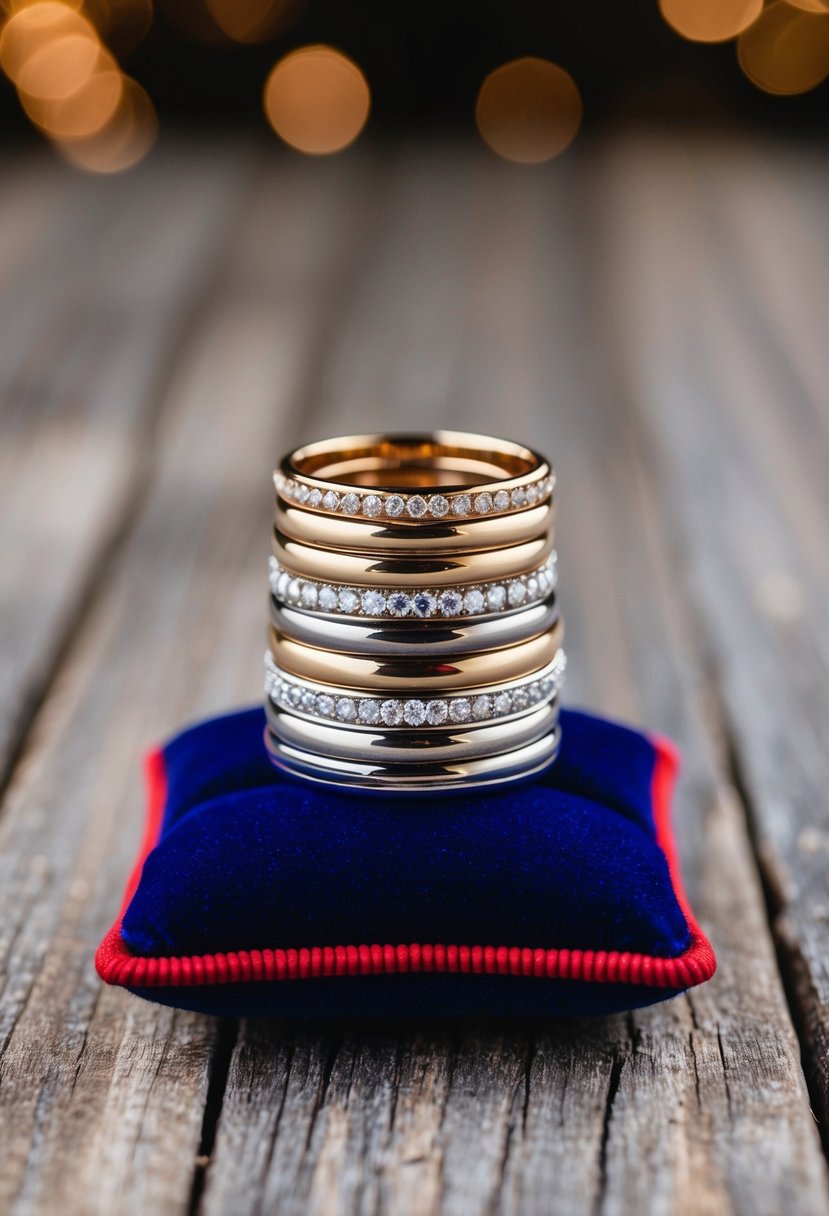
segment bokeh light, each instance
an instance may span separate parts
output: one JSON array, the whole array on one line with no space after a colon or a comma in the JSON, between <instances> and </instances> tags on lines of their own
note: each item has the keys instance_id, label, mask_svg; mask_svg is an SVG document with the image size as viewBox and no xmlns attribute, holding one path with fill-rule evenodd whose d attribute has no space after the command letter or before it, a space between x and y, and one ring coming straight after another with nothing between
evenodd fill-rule
<instances>
[{"instance_id":1,"label":"bokeh light","mask_svg":"<svg viewBox=\"0 0 829 1216\"><path fill-rule=\"evenodd\" d=\"M370 92L365 77L357 65L339 51L325 45L315 45L302 48L285 56L272 69L265 86L263 100L266 115L274 130L286 143L305 153L320 155L338 152L353 142L364 128L370 109Z\"/></svg>"},{"instance_id":2,"label":"bokeh light","mask_svg":"<svg viewBox=\"0 0 829 1216\"><path fill-rule=\"evenodd\" d=\"M689 40L703 42L722 42L736 37L757 19L763 8L763 0L660 0L660 9L665 20L678 33Z\"/></svg>"},{"instance_id":3,"label":"bokeh light","mask_svg":"<svg viewBox=\"0 0 829 1216\"><path fill-rule=\"evenodd\" d=\"M768 93L786 95L803 93L819 85L829 74L829 19L825 16L793 6L781 0L777 0L764 10L758 19L738 40L738 60L745 74L754 84Z\"/></svg>"},{"instance_id":4,"label":"bokeh light","mask_svg":"<svg viewBox=\"0 0 829 1216\"><path fill-rule=\"evenodd\" d=\"M148 152L156 138L158 126L155 109L145 90L134 79L124 76L122 80L122 91L118 104L109 120L91 138L60 140L54 144L73 165L88 171L103 174L111 174L121 172L137 164Z\"/></svg>"},{"instance_id":5,"label":"bokeh light","mask_svg":"<svg viewBox=\"0 0 829 1216\"><path fill-rule=\"evenodd\" d=\"M541 58L525 57L507 63L496 69L485 78L478 95L475 112L478 131L492 150L506 159L522 163L539 163L555 157L567 148L577 133L583 114L581 96L573 78L562 68Z\"/></svg>"},{"instance_id":6,"label":"bokeh light","mask_svg":"<svg viewBox=\"0 0 829 1216\"><path fill-rule=\"evenodd\" d=\"M54 39L34 52L22 66L17 78L18 89L23 94L46 100L55 100L66 98L85 85L95 70L99 53L99 43L92 30L88 32L68 34Z\"/></svg>"},{"instance_id":7,"label":"bokeh light","mask_svg":"<svg viewBox=\"0 0 829 1216\"><path fill-rule=\"evenodd\" d=\"M46 99L21 92L20 101L29 118L46 134L57 140L84 139L96 134L111 120L121 99L123 89L121 72L111 55L101 49L94 70L80 88L63 98Z\"/></svg>"},{"instance_id":8,"label":"bokeh light","mask_svg":"<svg viewBox=\"0 0 829 1216\"><path fill-rule=\"evenodd\" d=\"M28 82L27 92L37 91L38 78L46 79L52 69L70 77L78 71L77 55L70 54L71 63L67 72L62 73L60 62L55 62L54 47L64 40L76 39L78 44L75 50L80 52L79 58L83 62L85 50L89 52L89 75L94 65L98 41L96 31L89 21L71 6L58 0L41 0L13 13L5 24L0 39L0 64L8 77L20 87L22 75L28 72L31 78Z\"/></svg>"}]
</instances>

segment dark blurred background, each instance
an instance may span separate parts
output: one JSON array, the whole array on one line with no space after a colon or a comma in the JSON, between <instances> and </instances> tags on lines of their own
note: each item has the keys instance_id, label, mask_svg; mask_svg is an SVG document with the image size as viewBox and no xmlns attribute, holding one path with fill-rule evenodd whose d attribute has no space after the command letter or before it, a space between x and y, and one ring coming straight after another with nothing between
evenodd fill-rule
<instances>
[{"instance_id":1,"label":"dark blurred background","mask_svg":"<svg viewBox=\"0 0 829 1216\"><path fill-rule=\"evenodd\" d=\"M829 72L829 0L637 0L631 3L523 2L385 4L358 0L6 0L0 59L4 74L0 103L6 137L19 141L46 137L79 166L104 172L129 167L147 152L159 128L185 125L206 128L240 125L312 153L336 151L356 140L439 130L476 133L507 160L545 161L594 129L635 120L725 127L752 124L796 134L822 132L827 114L827 89L820 87Z\"/></svg>"}]
</instances>

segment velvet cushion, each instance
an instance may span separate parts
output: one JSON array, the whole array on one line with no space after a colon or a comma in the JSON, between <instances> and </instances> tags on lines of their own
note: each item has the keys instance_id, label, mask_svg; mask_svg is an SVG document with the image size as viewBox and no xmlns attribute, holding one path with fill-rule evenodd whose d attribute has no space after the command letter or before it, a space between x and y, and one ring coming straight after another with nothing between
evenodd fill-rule
<instances>
[{"instance_id":1,"label":"velvet cushion","mask_svg":"<svg viewBox=\"0 0 829 1216\"><path fill-rule=\"evenodd\" d=\"M713 974L714 955L683 899L670 833L669 806L677 759L670 744L588 714L563 710L561 756L544 774L516 787L410 798L341 792L286 778L271 766L264 749L264 712L259 707L222 716L187 729L148 757L149 812L146 838L125 898L123 913L98 950L100 976L155 1001L219 1014L318 1017L542 1016L612 1012L662 1000Z\"/></svg>"}]
</instances>

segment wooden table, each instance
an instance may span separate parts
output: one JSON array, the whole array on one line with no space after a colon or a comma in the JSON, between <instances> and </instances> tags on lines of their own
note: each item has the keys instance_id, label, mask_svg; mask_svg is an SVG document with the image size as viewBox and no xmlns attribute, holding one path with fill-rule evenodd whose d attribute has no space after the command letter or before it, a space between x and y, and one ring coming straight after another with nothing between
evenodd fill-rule
<instances>
[{"instance_id":1,"label":"wooden table","mask_svg":"<svg viewBox=\"0 0 829 1216\"><path fill-rule=\"evenodd\" d=\"M135 174L110 180L79 177L42 155L7 160L0 181L0 527L3 585L0 728L4 786L0 939L0 1210L18 1214L491 1213L829 1214L829 1184L821 1142L829 1101L829 633L829 340L829 159L811 148L635 134L581 148L539 171L513 169L463 145L413 145L311 162L254 143L164 144ZM689 892L720 957L716 979L685 997L640 1013L579 1024L439 1027L225 1023L156 1007L98 983L93 949L112 917L142 830L141 750L190 719L260 698L272 462L288 444L330 431L444 425L512 434L549 450L559 468L561 597L568 627L568 700L672 734L687 757L675 814Z\"/></svg>"}]
</instances>

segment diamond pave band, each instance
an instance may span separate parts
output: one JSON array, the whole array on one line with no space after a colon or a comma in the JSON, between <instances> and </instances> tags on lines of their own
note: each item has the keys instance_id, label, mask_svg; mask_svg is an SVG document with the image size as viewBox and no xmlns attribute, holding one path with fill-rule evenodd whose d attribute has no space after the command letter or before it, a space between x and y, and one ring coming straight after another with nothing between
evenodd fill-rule
<instances>
[{"instance_id":1,"label":"diamond pave band","mask_svg":"<svg viewBox=\"0 0 829 1216\"><path fill-rule=\"evenodd\" d=\"M278 473L275 477L275 489L284 500L315 511L374 520L387 520L408 522L422 520L427 522L447 518L470 518L501 514L523 510L543 502L552 494L555 479L551 476L529 480L511 489L484 490L480 492L433 493L419 492L410 494L375 491L365 493L327 489L296 477L291 478Z\"/></svg>"},{"instance_id":2,"label":"diamond pave band","mask_svg":"<svg viewBox=\"0 0 829 1216\"><path fill-rule=\"evenodd\" d=\"M364 696L353 691L329 687L323 688L284 672L277 667L270 652L265 653L265 692L275 705L306 717L350 726L395 728L446 727L509 718L550 700L557 695L563 685L566 662L564 651L560 649L548 667L531 678L508 686L471 690L460 695L411 697Z\"/></svg>"},{"instance_id":3,"label":"diamond pave band","mask_svg":"<svg viewBox=\"0 0 829 1216\"><path fill-rule=\"evenodd\" d=\"M557 586L557 559L554 551L548 561L534 571L508 580L443 588L367 588L348 585L324 583L318 580L300 578L282 567L274 556L269 557L269 581L272 594L279 602L313 612L373 618L438 618L451 619L505 611L541 601Z\"/></svg>"}]
</instances>

